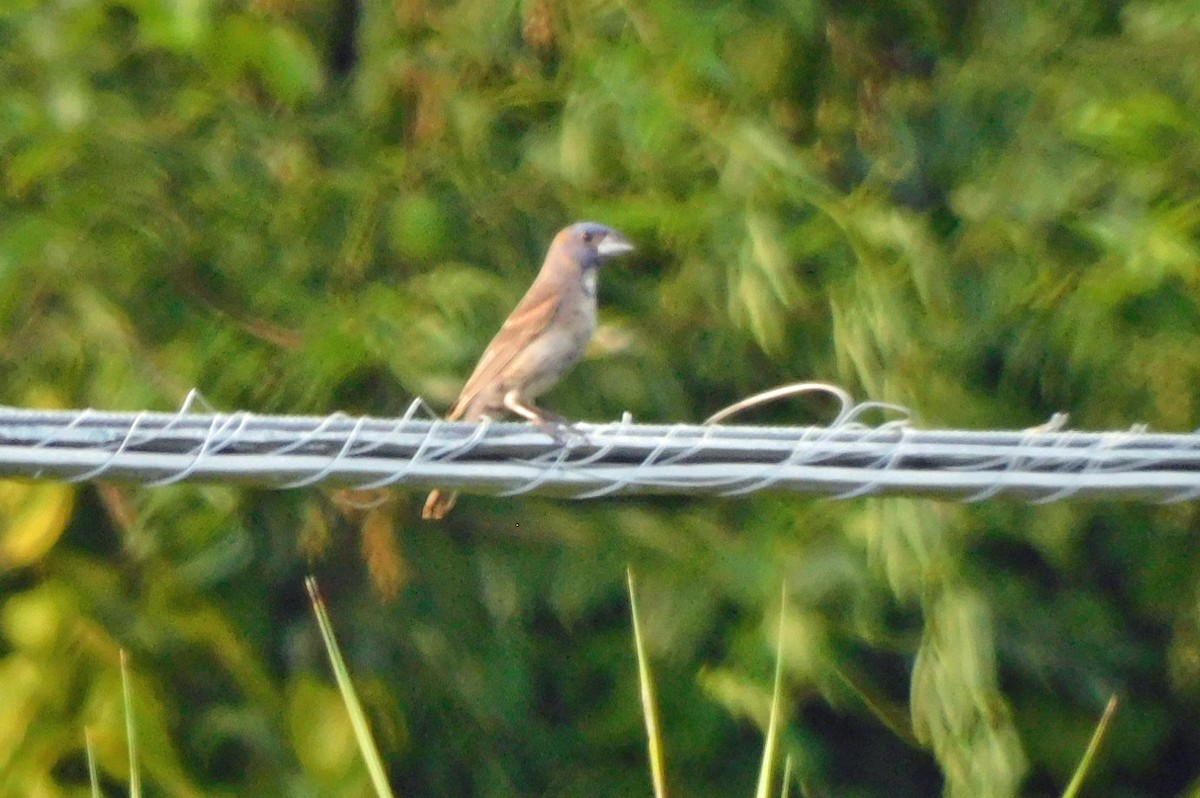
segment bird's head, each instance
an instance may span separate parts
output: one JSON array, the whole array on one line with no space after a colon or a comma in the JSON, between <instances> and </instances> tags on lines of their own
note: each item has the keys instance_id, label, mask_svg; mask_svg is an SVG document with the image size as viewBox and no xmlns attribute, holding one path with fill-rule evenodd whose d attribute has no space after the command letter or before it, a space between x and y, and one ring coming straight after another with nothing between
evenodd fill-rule
<instances>
[{"instance_id":1,"label":"bird's head","mask_svg":"<svg viewBox=\"0 0 1200 798\"><path fill-rule=\"evenodd\" d=\"M622 234L611 228L595 222L578 222L563 229L555 238L554 247L560 248L571 255L583 268L597 266L610 258L631 252L636 248Z\"/></svg>"}]
</instances>

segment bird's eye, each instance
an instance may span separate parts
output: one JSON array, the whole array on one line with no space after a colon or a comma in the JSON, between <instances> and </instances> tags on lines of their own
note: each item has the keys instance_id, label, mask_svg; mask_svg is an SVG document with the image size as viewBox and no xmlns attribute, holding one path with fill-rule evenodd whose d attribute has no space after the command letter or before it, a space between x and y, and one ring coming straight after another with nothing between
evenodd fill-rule
<instances>
[{"instance_id":1,"label":"bird's eye","mask_svg":"<svg viewBox=\"0 0 1200 798\"><path fill-rule=\"evenodd\" d=\"M586 243L591 243L595 237L595 233L591 231L585 231L583 234L583 241Z\"/></svg>"}]
</instances>

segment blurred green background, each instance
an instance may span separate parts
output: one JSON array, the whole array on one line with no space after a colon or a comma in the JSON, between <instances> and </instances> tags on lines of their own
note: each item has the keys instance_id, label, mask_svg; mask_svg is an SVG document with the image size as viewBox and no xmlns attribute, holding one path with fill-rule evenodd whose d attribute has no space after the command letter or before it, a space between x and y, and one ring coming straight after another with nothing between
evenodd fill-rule
<instances>
[{"instance_id":1,"label":"blurred green background","mask_svg":"<svg viewBox=\"0 0 1200 798\"><path fill-rule=\"evenodd\" d=\"M736 398L783 383L814 378L912 408L922 427L1023 428L1066 410L1077 428L1194 430L1200 414L1200 2L1196 0L643 0L4 0L0 19L0 401L17 406L175 409L194 386L218 409L276 413L400 413L417 394L443 409L533 274L552 233L577 218L613 224L640 246L601 278L602 326L590 355L544 402L572 419L696 422ZM116 651L130 651L147 795L364 796L368 787L303 594L302 575L317 573L398 791L409 796L646 796L649 786L624 576L633 564L661 698L670 779L676 796L750 795L771 686L780 584L787 592L785 750L804 796L1060 795L1110 694L1124 699L1087 796L1200 796L1200 571L1196 505L953 503L891 499L833 502L787 496L573 502L465 497L446 525L422 524L416 492L365 519L342 518L319 494L191 485L157 489L0 484L0 796L85 795L84 727L92 730L108 794L123 794L127 768ZM832 417L829 405L806 399L755 412L754 420L802 424Z\"/></svg>"}]
</instances>

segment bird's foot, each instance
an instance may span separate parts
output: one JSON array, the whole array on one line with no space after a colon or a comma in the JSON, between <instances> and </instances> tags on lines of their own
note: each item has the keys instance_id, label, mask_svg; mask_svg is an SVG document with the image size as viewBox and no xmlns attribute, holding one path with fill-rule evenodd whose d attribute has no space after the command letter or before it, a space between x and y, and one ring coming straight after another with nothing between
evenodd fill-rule
<instances>
[{"instance_id":1,"label":"bird's foot","mask_svg":"<svg viewBox=\"0 0 1200 798\"><path fill-rule=\"evenodd\" d=\"M569 420L565 417L559 414L539 408L538 408L535 423L540 426L549 425L556 425L566 427L571 426Z\"/></svg>"},{"instance_id":2,"label":"bird's foot","mask_svg":"<svg viewBox=\"0 0 1200 798\"><path fill-rule=\"evenodd\" d=\"M516 390L510 390L504 397L502 404L509 411L533 424L541 431L546 433L562 446L569 446L579 443L581 438L583 444L589 443L588 438L572 426L564 417L521 401Z\"/></svg>"},{"instance_id":3,"label":"bird's foot","mask_svg":"<svg viewBox=\"0 0 1200 798\"><path fill-rule=\"evenodd\" d=\"M535 423L537 428L554 439L561 446L587 445L591 442L586 435L563 417L555 414L543 414L542 418Z\"/></svg>"}]
</instances>

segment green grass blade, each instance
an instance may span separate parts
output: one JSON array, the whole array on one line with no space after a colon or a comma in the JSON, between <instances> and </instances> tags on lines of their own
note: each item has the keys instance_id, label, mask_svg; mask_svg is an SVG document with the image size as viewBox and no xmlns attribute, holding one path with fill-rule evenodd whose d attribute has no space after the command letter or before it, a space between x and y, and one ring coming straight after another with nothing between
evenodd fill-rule
<instances>
[{"instance_id":1,"label":"green grass blade","mask_svg":"<svg viewBox=\"0 0 1200 798\"><path fill-rule=\"evenodd\" d=\"M634 575L631 568L627 568L627 577L640 687L640 694L647 735L650 766L655 798L666 798L667 794L664 759L660 725L653 681L642 635L636 599Z\"/></svg>"},{"instance_id":2,"label":"green grass blade","mask_svg":"<svg viewBox=\"0 0 1200 798\"><path fill-rule=\"evenodd\" d=\"M138 766L136 726L134 719L131 680L129 675L128 658L127 653L123 648L120 652L120 664L126 725L130 773L130 798L142 798L140 775Z\"/></svg>"},{"instance_id":3,"label":"green grass blade","mask_svg":"<svg viewBox=\"0 0 1200 798\"><path fill-rule=\"evenodd\" d=\"M383 763L361 704L353 685L333 632L332 626L315 578L309 575L305 581L306 586L338 686L350 716L352 726L376 794L382 798L393 798L393 793L387 778Z\"/></svg>"},{"instance_id":4,"label":"green grass blade","mask_svg":"<svg viewBox=\"0 0 1200 798\"><path fill-rule=\"evenodd\" d=\"M774 683L771 707L759 778L755 798L768 798L773 776L773 766L777 755L779 731L779 718L782 707L783 659L783 643L785 631L786 609L786 586L781 591L781 600Z\"/></svg>"},{"instance_id":5,"label":"green grass blade","mask_svg":"<svg viewBox=\"0 0 1200 798\"><path fill-rule=\"evenodd\" d=\"M781 798L787 798L792 777L792 758L790 755L785 758L785 764L783 778L781 788Z\"/></svg>"},{"instance_id":6,"label":"green grass blade","mask_svg":"<svg viewBox=\"0 0 1200 798\"><path fill-rule=\"evenodd\" d=\"M867 686L865 681L846 667L835 663L832 667L832 673L863 702L864 706L895 736L902 741L916 748L922 748L912 729L909 710L890 701Z\"/></svg>"},{"instance_id":7,"label":"green grass blade","mask_svg":"<svg viewBox=\"0 0 1200 798\"><path fill-rule=\"evenodd\" d=\"M99 785L98 772L94 750L90 730L85 727L84 731L85 741L85 748L91 791L92 798L102 798Z\"/></svg>"},{"instance_id":8,"label":"green grass blade","mask_svg":"<svg viewBox=\"0 0 1200 798\"><path fill-rule=\"evenodd\" d=\"M1082 759L1064 793L1062 798L1077 798L1082 787L1083 782L1106 736L1119 703L1117 695L1113 695L1110 699L1094 732Z\"/></svg>"}]
</instances>

